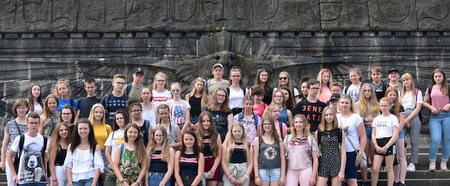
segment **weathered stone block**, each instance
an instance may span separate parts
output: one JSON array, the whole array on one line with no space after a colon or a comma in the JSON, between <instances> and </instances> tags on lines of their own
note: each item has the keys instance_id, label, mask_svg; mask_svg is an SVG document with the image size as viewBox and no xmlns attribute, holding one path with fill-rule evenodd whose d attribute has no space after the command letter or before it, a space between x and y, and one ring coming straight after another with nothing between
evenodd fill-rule
<instances>
[{"instance_id":1,"label":"weathered stone block","mask_svg":"<svg viewBox=\"0 0 450 186\"><path fill-rule=\"evenodd\" d=\"M369 24L369 20L367 14L369 11L367 5L367 0L352 0L348 1L344 0L320 0L320 9L322 30L327 31L343 30L350 31L367 31L370 29Z\"/></svg>"},{"instance_id":2,"label":"weathered stone block","mask_svg":"<svg viewBox=\"0 0 450 186\"><path fill-rule=\"evenodd\" d=\"M450 11L449 7L450 1L448 0L435 0L431 1L417 1L417 8L416 6L418 25L418 30L423 31L432 31L430 30L439 31L445 31L450 29L450 17L449 19Z\"/></svg>"},{"instance_id":3,"label":"weathered stone block","mask_svg":"<svg viewBox=\"0 0 450 186\"><path fill-rule=\"evenodd\" d=\"M370 29L374 31L384 30L397 31L417 31L417 22L415 9L416 5L415 6L416 1L412 0L368 0L369 13L370 21Z\"/></svg>"}]
</instances>

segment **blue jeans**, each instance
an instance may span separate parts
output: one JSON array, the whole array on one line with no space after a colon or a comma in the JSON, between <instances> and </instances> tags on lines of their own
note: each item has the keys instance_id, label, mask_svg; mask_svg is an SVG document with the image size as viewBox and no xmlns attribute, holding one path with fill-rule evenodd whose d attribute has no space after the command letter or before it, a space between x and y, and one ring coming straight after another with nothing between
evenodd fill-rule
<instances>
[{"instance_id":1,"label":"blue jeans","mask_svg":"<svg viewBox=\"0 0 450 186\"><path fill-rule=\"evenodd\" d=\"M441 160L444 161L448 161L450 153L450 112L439 111L437 115L431 115L430 119L429 126L431 137L431 143L429 151L429 157L430 161L436 161L439 146L442 139L442 156Z\"/></svg>"},{"instance_id":2,"label":"blue jeans","mask_svg":"<svg viewBox=\"0 0 450 186\"><path fill-rule=\"evenodd\" d=\"M164 178L166 174L167 173L159 173L155 172L151 172L149 173L148 184L150 186L158 186ZM166 186L171 186L172 181L171 177L165 185Z\"/></svg>"},{"instance_id":3,"label":"blue jeans","mask_svg":"<svg viewBox=\"0 0 450 186\"><path fill-rule=\"evenodd\" d=\"M109 165L109 164L106 158L105 153L105 149L101 149L101 153L104 164L104 167L108 167Z\"/></svg>"},{"instance_id":4,"label":"blue jeans","mask_svg":"<svg viewBox=\"0 0 450 186\"><path fill-rule=\"evenodd\" d=\"M88 178L90 179L85 179L77 181L78 182L73 182L73 185L76 186L91 186L93 182L93 178ZM97 183L96 185L98 186L99 184Z\"/></svg>"},{"instance_id":5,"label":"blue jeans","mask_svg":"<svg viewBox=\"0 0 450 186\"><path fill-rule=\"evenodd\" d=\"M27 183L25 184L17 184L20 186L46 186L46 183Z\"/></svg>"},{"instance_id":6,"label":"blue jeans","mask_svg":"<svg viewBox=\"0 0 450 186\"><path fill-rule=\"evenodd\" d=\"M196 124L198 121L199 117L197 116L192 116L191 114L190 118L190 122L193 124Z\"/></svg>"}]
</instances>

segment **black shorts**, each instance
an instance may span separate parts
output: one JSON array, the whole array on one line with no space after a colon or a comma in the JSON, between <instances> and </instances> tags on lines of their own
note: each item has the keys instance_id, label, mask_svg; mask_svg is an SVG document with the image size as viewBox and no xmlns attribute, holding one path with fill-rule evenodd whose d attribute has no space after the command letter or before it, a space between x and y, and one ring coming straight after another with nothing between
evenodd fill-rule
<instances>
[{"instance_id":1,"label":"black shorts","mask_svg":"<svg viewBox=\"0 0 450 186\"><path fill-rule=\"evenodd\" d=\"M388 143L391 138L392 137L388 137L386 138L376 139L377 143L379 147L383 147ZM375 153L376 155L385 156L387 156L395 154L394 150L395 148L395 144L391 146L390 146L386 152L386 154L379 154L376 150Z\"/></svg>"}]
</instances>

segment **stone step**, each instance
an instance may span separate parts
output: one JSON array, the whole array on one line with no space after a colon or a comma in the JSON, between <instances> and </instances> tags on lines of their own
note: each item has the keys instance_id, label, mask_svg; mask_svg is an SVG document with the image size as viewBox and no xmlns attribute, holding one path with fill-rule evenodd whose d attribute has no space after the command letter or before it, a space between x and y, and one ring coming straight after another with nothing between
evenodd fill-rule
<instances>
[{"instance_id":1,"label":"stone step","mask_svg":"<svg viewBox=\"0 0 450 186\"><path fill-rule=\"evenodd\" d=\"M450 185L450 179L408 179L410 180L406 180L405 183L408 186L427 186L431 185L442 186L446 186ZM377 186L386 186L387 184L387 180L385 179L380 179L378 182ZM358 180L358 185L362 185L363 182L360 180Z\"/></svg>"},{"instance_id":2,"label":"stone step","mask_svg":"<svg viewBox=\"0 0 450 186\"><path fill-rule=\"evenodd\" d=\"M407 172L406 176L406 180L415 179L450 179L449 175L450 173L449 171L442 171L430 172L427 170L417 170L414 172ZM379 174L379 179L387 179L387 175L386 171L381 171ZM358 176L358 180L362 179L361 176L360 171L359 170ZM371 171L369 171L368 174L368 178L370 181L371 175Z\"/></svg>"}]
</instances>

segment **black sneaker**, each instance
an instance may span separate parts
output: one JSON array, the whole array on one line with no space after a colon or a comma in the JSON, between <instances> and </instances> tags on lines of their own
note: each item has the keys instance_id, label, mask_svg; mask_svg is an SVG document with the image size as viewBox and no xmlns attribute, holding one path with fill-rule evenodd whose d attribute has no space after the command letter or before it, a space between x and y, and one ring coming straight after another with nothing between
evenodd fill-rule
<instances>
[{"instance_id":1,"label":"black sneaker","mask_svg":"<svg viewBox=\"0 0 450 186\"><path fill-rule=\"evenodd\" d=\"M401 182L394 182L393 186L399 186L399 183Z\"/></svg>"}]
</instances>

